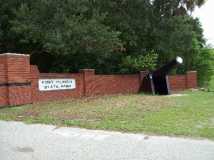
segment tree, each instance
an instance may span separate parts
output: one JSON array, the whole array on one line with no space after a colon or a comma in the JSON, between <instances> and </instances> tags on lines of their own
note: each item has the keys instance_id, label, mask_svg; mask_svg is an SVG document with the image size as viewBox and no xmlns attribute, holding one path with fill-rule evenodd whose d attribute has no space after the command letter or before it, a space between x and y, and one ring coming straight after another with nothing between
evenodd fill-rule
<instances>
[{"instance_id":1,"label":"tree","mask_svg":"<svg viewBox=\"0 0 214 160\"><path fill-rule=\"evenodd\" d=\"M158 55L153 51L152 51L143 56L144 55L134 56L136 57L130 56L124 57L120 66L121 69L120 70L121 73L136 73L140 71L146 70L150 70L151 71L155 69L157 62Z\"/></svg>"},{"instance_id":2,"label":"tree","mask_svg":"<svg viewBox=\"0 0 214 160\"><path fill-rule=\"evenodd\" d=\"M186 8L188 10L192 11L196 8L194 7L200 7L208 0L181 0L180 4L181 2L181 7Z\"/></svg>"},{"instance_id":3,"label":"tree","mask_svg":"<svg viewBox=\"0 0 214 160\"><path fill-rule=\"evenodd\" d=\"M20 6L23 1L24 4L25 0L16 0L10 1L4 0L0 0L0 52L8 52L19 51L18 48L19 45L16 42L17 38L16 35L12 34L10 31L10 30L12 26L10 23L10 19L11 21L15 16L14 12L12 11L14 10L20 7Z\"/></svg>"},{"instance_id":4,"label":"tree","mask_svg":"<svg viewBox=\"0 0 214 160\"><path fill-rule=\"evenodd\" d=\"M170 16L181 15L185 15L192 12L196 7L200 7L207 1L205 0L163 0L154 0L153 2L153 6L155 7L156 14L157 13L162 16Z\"/></svg>"},{"instance_id":5,"label":"tree","mask_svg":"<svg viewBox=\"0 0 214 160\"><path fill-rule=\"evenodd\" d=\"M50 67L52 71L76 71L80 68L98 68L106 63L105 60L117 49L122 47L122 44L119 38L120 32L112 30L111 28L103 23L105 19L105 14L99 12L91 7L91 4L86 0L45 0L47 1L40 0L36 1L32 1L21 5L16 11L16 19L11 21L12 26L10 31L22 38L17 42L29 48L23 48L34 55L37 54L51 54L54 60ZM39 68L44 70L49 66L44 66L44 68ZM58 62L58 58L62 60L59 64ZM66 58L64 61L62 57ZM68 58L70 62L67 61Z\"/></svg>"},{"instance_id":6,"label":"tree","mask_svg":"<svg viewBox=\"0 0 214 160\"><path fill-rule=\"evenodd\" d=\"M202 48L198 55L195 55L195 63L193 65L193 69L198 71L198 78L199 86L209 87L209 83L214 74L214 60L213 51L212 49L204 48Z\"/></svg>"},{"instance_id":7,"label":"tree","mask_svg":"<svg viewBox=\"0 0 214 160\"><path fill-rule=\"evenodd\" d=\"M133 0L103 0L101 1L95 0L15 0L11 1L1 0L0 3L0 52L13 52L30 53L31 57L32 63L38 65L41 71L50 72L75 72L82 68L94 68L100 73L118 73L125 72L132 73L145 68L146 65L150 70L155 68L150 66L160 66L179 55L183 57L185 61L185 65L175 72L183 74L186 70L197 69L196 64L198 55L202 53L206 42L203 37L203 31L198 19L194 19L189 13L197 6L201 6L205 0ZM152 62L148 64L145 57L152 57L152 51L156 52L158 61ZM207 55L202 58L206 59Z\"/></svg>"},{"instance_id":8,"label":"tree","mask_svg":"<svg viewBox=\"0 0 214 160\"><path fill-rule=\"evenodd\" d=\"M188 16L178 16L174 17L160 20L157 24L157 28L155 28L153 34L155 37L154 45L154 49L159 53L159 65L161 65L165 63L171 59L177 56L180 56L184 58L185 62L185 66L183 67L184 71L191 69L194 61L195 56L193 56L199 54L198 53L205 43L205 41L203 38L203 31L200 24L198 19L193 19L192 17Z\"/></svg>"}]
</instances>

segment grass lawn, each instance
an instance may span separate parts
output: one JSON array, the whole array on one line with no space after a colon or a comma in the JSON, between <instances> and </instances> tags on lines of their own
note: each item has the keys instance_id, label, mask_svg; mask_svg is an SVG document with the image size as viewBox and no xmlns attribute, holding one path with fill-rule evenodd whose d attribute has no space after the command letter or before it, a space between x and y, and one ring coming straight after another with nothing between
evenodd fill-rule
<instances>
[{"instance_id":1,"label":"grass lawn","mask_svg":"<svg viewBox=\"0 0 214 160\"><path fill-rule=\"evenodd\" d=\"M182 136L201 137L214 139L214 92L186 92L184 96L174 97L176 96L150 96L141 94L137 95L125 95L111 96L92 98L88 98L77 100L69 100L61 102L40 103L40 104L27 105L19 107L6 108L0 109L0 119L5 120L10 120L23 121L29 123L39 123L52 124L60 126L75 126L92 129L114 130L128 132L141 132L149 134L167 135L172 136L176 135Z\"/></svg>"},{"instance_id":2,"label":"grass lawn","mask_svg":"<svg viewBox=\"0 0 214 160\"><path fill-rule=\"evenodd\" d=\"M211 80L208 85L209 91L210 91L214 92L214 75L213 75Z\"/></svg>"}]
</instances>

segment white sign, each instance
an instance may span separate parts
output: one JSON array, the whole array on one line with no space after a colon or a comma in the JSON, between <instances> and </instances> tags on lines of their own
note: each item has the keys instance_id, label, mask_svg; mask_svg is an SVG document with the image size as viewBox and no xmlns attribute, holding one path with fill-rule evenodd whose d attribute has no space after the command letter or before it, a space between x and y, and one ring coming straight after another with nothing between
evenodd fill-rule
<instances>
[{"instance_id":1,"label":"white sign","mask_svg":"<svg viewBox=\"0 0 214 160\"><path fill-rule=\"evenodd\" d=\"M76 81L73 79L40 79L38 83L39 83L39 90L42 91L46 91L61 90L68 90L75 89L76 87Z\"/></svg>"}]
</instances>

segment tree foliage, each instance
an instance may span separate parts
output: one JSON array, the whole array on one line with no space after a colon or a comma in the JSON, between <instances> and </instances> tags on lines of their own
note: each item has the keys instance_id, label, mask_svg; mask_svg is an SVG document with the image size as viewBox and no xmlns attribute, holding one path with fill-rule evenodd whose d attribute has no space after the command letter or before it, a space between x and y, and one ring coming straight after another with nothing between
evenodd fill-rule
<instances>
[{"instance_id":1,"label":"tree foliage","mask_svg":"<svg viewBox=\"0 0 214 160\"><path fill-rule=\"evenodd\" d=\"M202 50L201 51L196 57L196 61L194 65L193 65L195 70L197 70L199 75L198 80L200 86L209 87L209 83L213 83L213 81L212 79L214 75L214 53L213 49L208 49L206 48ZM210 84L213 85L214 85L214 84Z\"/></svg>"},{"instance_id":2,"label":"tree foliage","mask_svg":"<svg viewBox=\"0 0 214 160\"><path fill-rule=\"evenodd\" d=\"M55 59L52 65L53 70L62 71L66 71L66 67L71 67L70 70L82 67L97 67L105 63L105 60L113 53L115 49L121 49L122 44L119 38L120 32L112 30L109 26L104 25L103 22L105 19L105 14L99 12L90 5L89 1L83 0L74 0L70 1L66 0L47 0L45 1L40 0L27 4L22 4L20 8L16 12L16 19L10 22L14 25L11 29L16 35L24 37L18 41L24 46L28 46L27 50L33 54L41 53L45 53L49 54L56 59L60 57L65 57L72 61L68 62L67 60L60 59L62 60L61 64L57 63Z\"/></svg>"},{"instance_id":3,"label":"tree foliage","mask_svg":"<svg viewBox=\"0 0 214 160\"><path fill-rule=\"evenodd\" d=\"M141 55L137 56L138 57L128 56L122 59L122 62L120 68L121 68L121 72L123 73L127 73L140 71L147 70L154 70L156 66L157 62L158 55L153 51L148 53L145 56Z\"/></svg>"},{"instance_id":4,"label":"tree foliage","mask_svg":"<svg viewBox=\"0 0 214 160\"><path fill-rule=\"evenodd\" d=\"M10 1L4 0L0 0L0 52L18 52L31 54L32 63L38 65L41 71L46 72L69 72L77 71L81 68L94 68L100 73L116 73L127 72L132 73L146 68L151 70L165 63L176 56L181 56L185 59L185 64L175 72L183 73L187 70L195 69L199 70L198 65L199 61L204 60L208 58L204 52L204 47L206 43L203 37L203 31L198 19L193 18L190 14L196 6L201 6L206 0L121 0L43 0L16 0Z\"/></svg>"}]
</instances>

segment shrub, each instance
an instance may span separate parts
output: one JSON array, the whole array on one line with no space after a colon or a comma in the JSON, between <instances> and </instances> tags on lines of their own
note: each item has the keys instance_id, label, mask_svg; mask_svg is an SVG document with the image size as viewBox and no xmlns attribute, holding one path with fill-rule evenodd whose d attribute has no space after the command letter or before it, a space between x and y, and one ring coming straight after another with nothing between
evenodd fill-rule
<instances>
[{"instance_id":1,"label":"shrub","mask_svg":"<svg viewBox=\"0 0 214 160\"><path fill-rule=\"evenodd\" d=\"M199 86L204 87L208 87L210 81L214 73L213 70L214 62L213 64L214 59L213 50L209 49L202 49L199 53L195 58L196 60L194 65L193 63L193 69L198 71L198 78Z\"/></svg>"},{"instance_id":2,"label":"shrub","mask_svg":"<svg viewBox=\"0 0 214 160\"><path fill-rule=\"evenodd\" d=\"M131 73L129 72L133 73L144 70L151 70L155 69L157 63L158 55L153 51L150 52L145 55L131 56L129 56L125 57L122 61L121 68L121 72L124 73Z\"/></svg>"}]
</instances>

